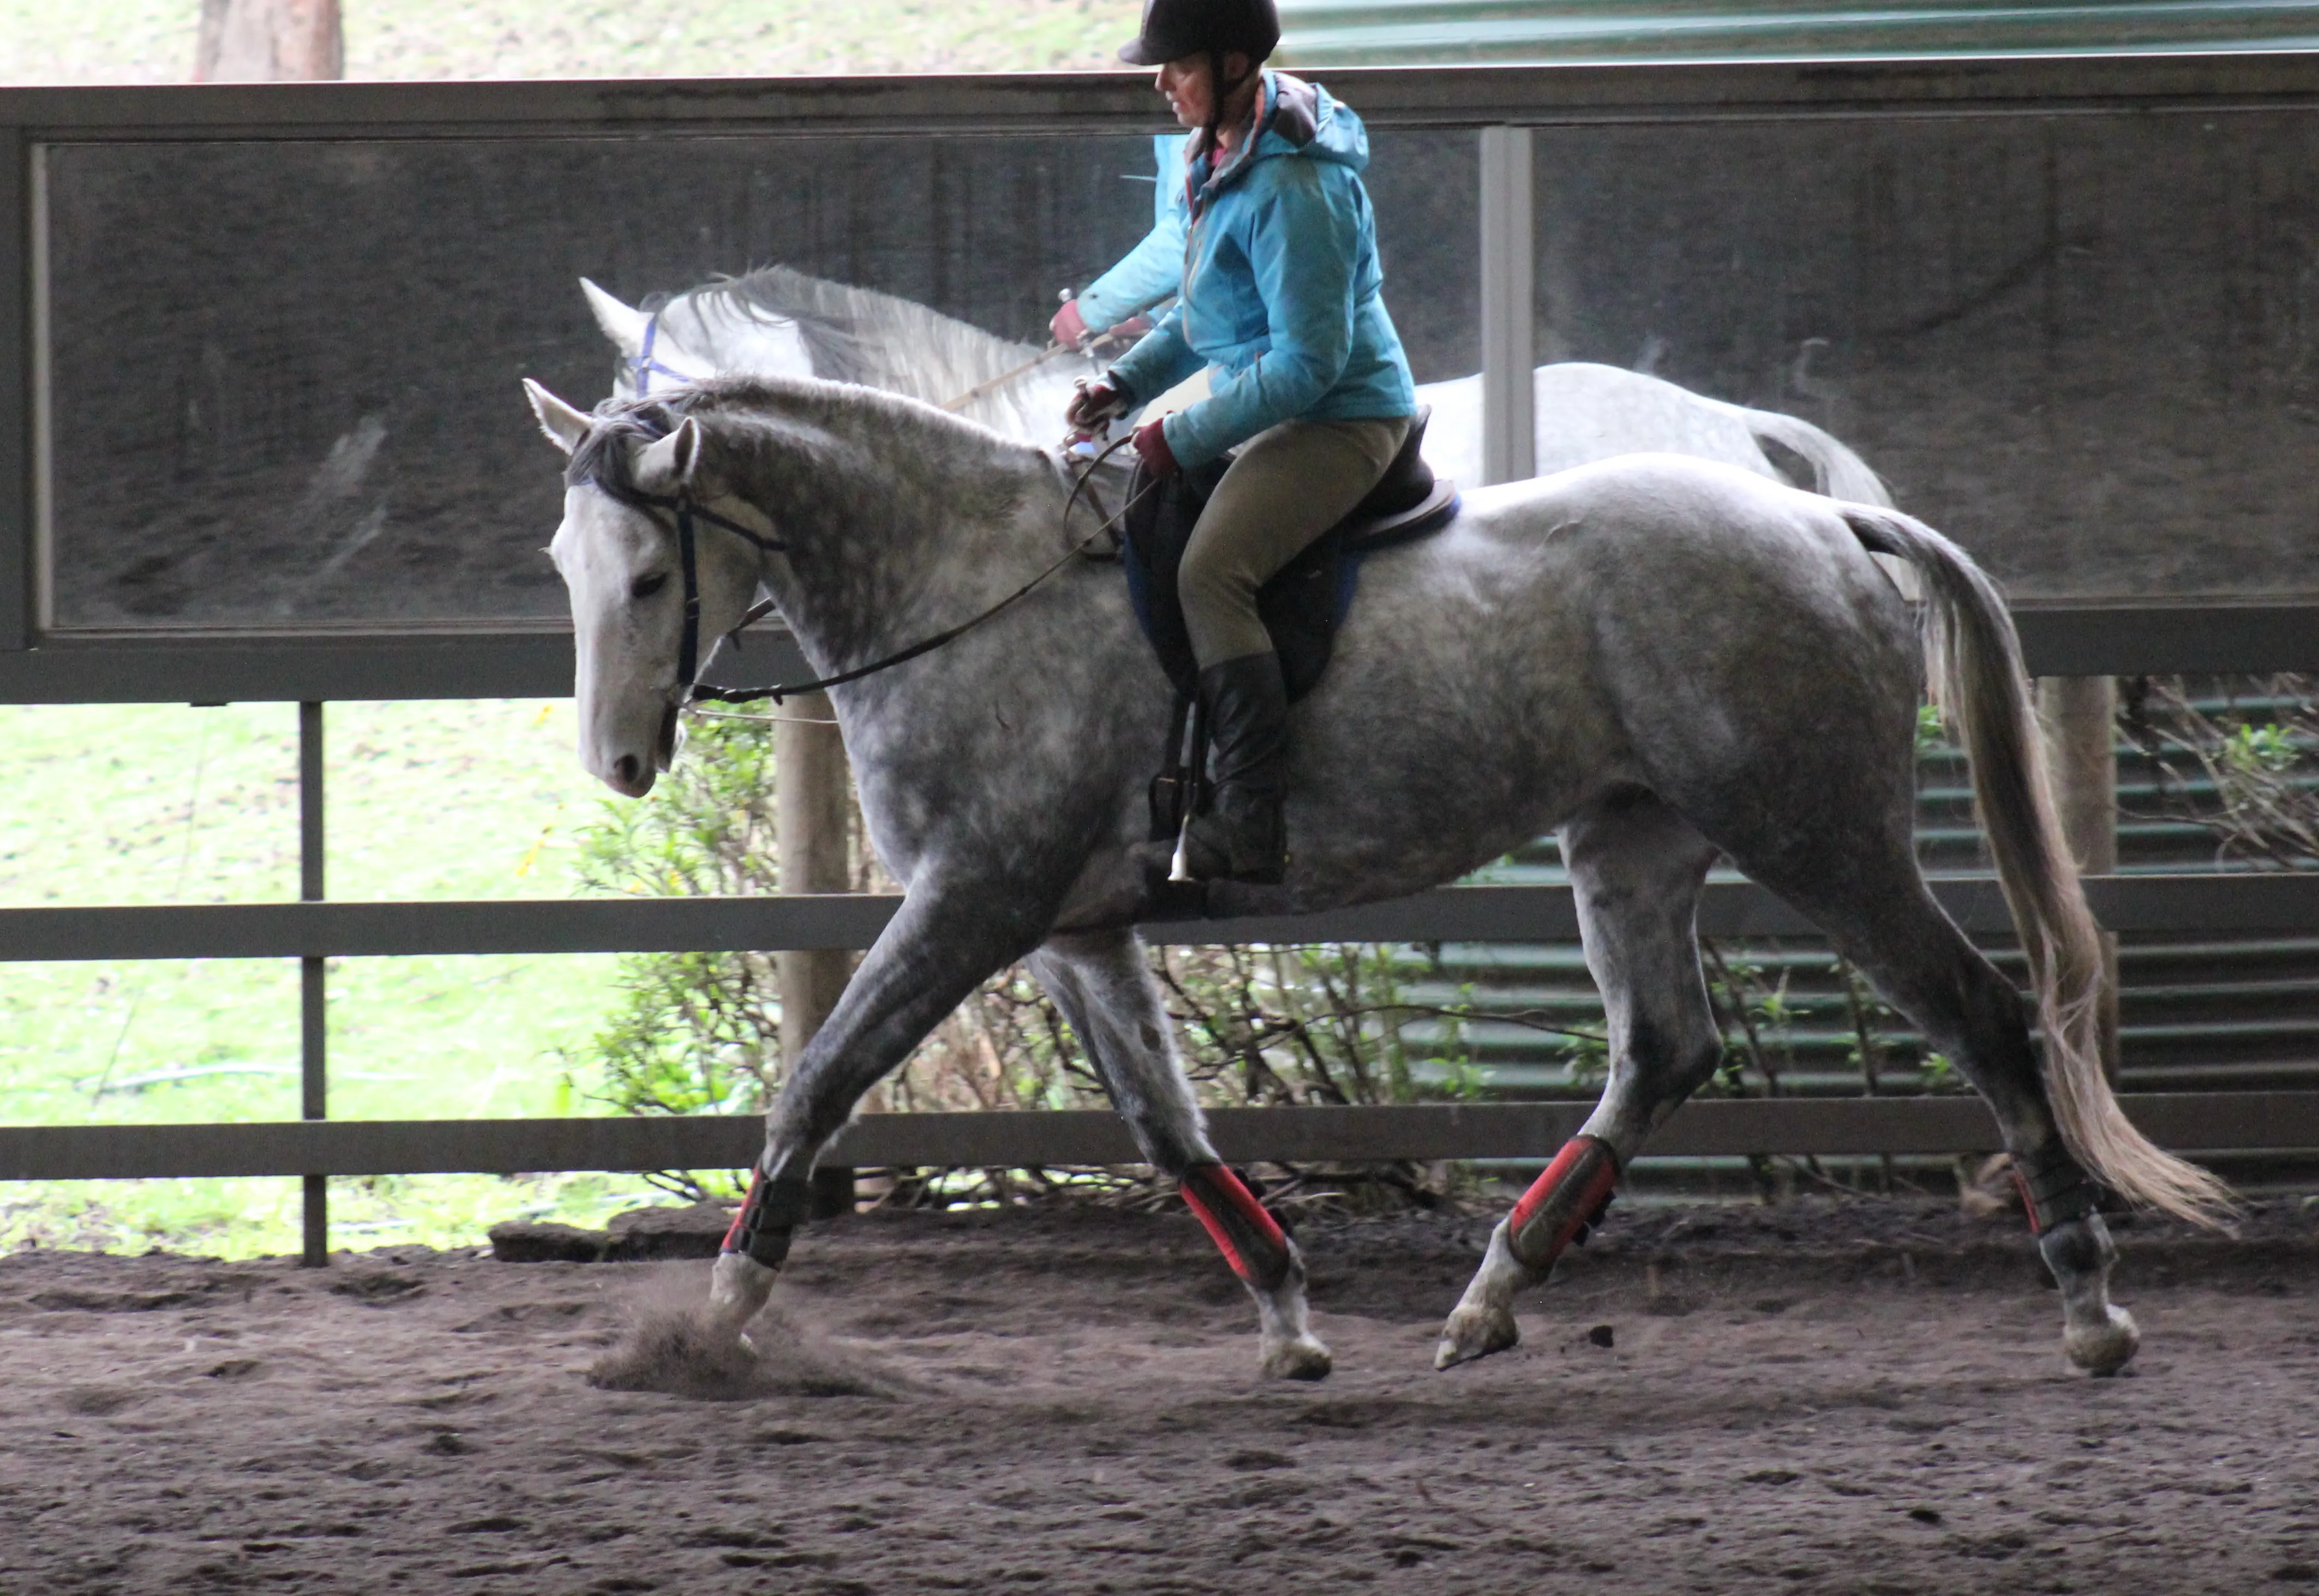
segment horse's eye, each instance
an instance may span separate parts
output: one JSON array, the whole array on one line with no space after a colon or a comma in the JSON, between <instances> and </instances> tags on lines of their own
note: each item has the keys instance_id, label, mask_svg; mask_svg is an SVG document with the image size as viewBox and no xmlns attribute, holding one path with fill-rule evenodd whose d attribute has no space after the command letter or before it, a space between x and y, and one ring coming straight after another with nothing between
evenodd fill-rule
<instances>
[{"instance_id":1,"label":"horse's eye","mask_svg":"<svg viewBox=\"0 0 2319 1596\"><path fill-rule=\"evenodd\" d=\"M632 584L631 591L633 599L641 600L651 598L664 587L668 580L667 573L663 572L652 573L636 579Z\"/></svg>"}]
</instances>

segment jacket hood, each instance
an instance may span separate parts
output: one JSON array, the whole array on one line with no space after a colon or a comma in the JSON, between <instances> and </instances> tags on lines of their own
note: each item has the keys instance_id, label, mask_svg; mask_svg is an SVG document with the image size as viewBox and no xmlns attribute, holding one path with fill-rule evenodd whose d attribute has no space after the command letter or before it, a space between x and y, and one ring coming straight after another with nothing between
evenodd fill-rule
<instances>
[{"instance_id":1,"label":"jacket hood","mask_svg":"<svg viewBox=\"0 0 2319 1596\"><path fill-rule=\"evenodd\" d=\"M1250 167L1264 159L1293 155L1340 164L1359 174L1368 163L1369 150L1365 127L1356 113L1320 86L1284 72L1266 68L1262 73L1262 96L1258 113L1259 133L1197 188L1194 206L1232 183ZM1205 146L1205 132L1194 132L1184 144L1184 159L1196 163Z\"/></svg>"},{"instance_id":2,"label":"jacket hood","mask_svg":"<svg viewBox=\"0 0 2319 1596\"><path fill-rule=\"evenodd\" d=\"M1325 89L1284 72L1266 71L1265 93L1268 108L1260 134L1251 146L1254 157L1295 153L1343 165L1358 173L1368 164L1369 151L1365 127L1356 113L1329 95Z\"/></svg>"}]
</instances>

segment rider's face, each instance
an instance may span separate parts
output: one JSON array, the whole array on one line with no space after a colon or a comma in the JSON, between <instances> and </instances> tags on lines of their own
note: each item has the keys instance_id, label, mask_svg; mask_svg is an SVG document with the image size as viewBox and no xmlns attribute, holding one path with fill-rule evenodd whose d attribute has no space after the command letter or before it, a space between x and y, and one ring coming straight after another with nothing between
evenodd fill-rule
<instances>
[{"instance_id":1,"label":"rider's face","mask_svg":"<svg viewBox=\"0 0 2319 1596\"><path fill-rule=\"evenodd\" d=\"M1168 99L1179 124L1189 129L1206 126L1214 105L1214 88L1209 60L1204 53L1175 59L1159 67L1154 86Z\"/></svg>"},{"instance_id":2,"label":"rider's face","mask_svg":"<svg viewBox=\"0 0 2319 1596\"><path fill-rule=\"evenodd\" d=\"M1154 86L1167 97L1180 125L1195 129L1205 127L1213 117L1215 92L1210 59L1203 53L1185 57L1164 64L1157 71ZM1251 65L1247 56L1236 51L1226 54L1223 63L1229 80L1239 86L1228 109L1241 109L1248 94Z\"/></svg>"}]
</instances>

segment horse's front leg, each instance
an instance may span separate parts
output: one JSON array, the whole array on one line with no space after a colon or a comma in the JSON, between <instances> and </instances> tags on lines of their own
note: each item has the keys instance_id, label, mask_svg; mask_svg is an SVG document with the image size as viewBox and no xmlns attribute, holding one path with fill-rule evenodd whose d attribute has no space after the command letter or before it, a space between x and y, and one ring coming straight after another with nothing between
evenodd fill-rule
<instances>
[{"instance_id":1,"label":"horse's front leg","mask_svg":"<svg viewBox=\"0 0 2319 1596\"><path fill-rule=\"evenodd\" d=\"M735 1338L766 1303L795 1232L810 1208L809 1178L816 1157L850 1118L859 1100L989 975L1025 952L1051 917L1051 905L1028 903L1020 884L987 880L942 888L915 887L852 979L835 1009L806 1050L767 1114L767 1146L714 1269L708 1312L711 1326Z\"/></svg>"},{"instance_id":2,"label":"horse's front leg","mask_svg":"<svg viewBox=\"0 0 2319 1596\"><path fill-rule=\"evenodd\" d=\"M1331 1372L1331 1354L1311 1329L1305 1294L1306 1276L1301 1253L1238 1177L1220 1160L1207 1140L1203 1115L1174 1050L1171 1028L1137 937L1128 931L1059 934L1033 955L1032 969L1081 1039L1115 1107L1127 1121L1147 1161L1177 1181L1185 1199L1248 1290L1259 1311L1260 1367L1276 1377L1317 1381Z\"/></svg>"}]
</instances>

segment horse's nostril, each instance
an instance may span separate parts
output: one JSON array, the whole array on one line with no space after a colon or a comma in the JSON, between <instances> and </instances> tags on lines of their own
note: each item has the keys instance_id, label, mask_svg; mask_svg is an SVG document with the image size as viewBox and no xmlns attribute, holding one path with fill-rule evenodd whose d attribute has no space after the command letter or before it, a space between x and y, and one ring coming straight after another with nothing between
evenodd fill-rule
<instances>
[{"instance_id":1,"label":"horse's nostril","mask_svg":"<svg viewBox=\"0 0 2319 1596\"><path fill-rule=\"evenodd\" d=\"M631 785L638 780L642 763L635 754L621 754L615 762L614 771L618 782L623 785Z\"/></svg>"}]
</instances>

